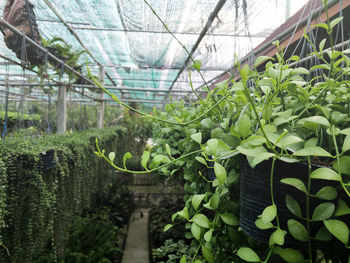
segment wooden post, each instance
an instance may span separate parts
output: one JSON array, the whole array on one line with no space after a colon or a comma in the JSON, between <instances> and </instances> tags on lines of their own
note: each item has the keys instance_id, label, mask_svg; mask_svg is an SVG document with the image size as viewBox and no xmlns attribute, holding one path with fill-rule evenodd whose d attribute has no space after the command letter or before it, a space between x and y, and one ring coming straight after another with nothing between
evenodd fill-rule
<instances>
[{"instance_id":1,"label":"wooden post","mask_svg":"<svg viewBox=\"0 0 350 263\"><path fill-rule=\"evenodd\" d=\"M100 101L97 105L97 127L98 129L102 129L103 128L104 118L104 105L105 105L104 101ZM101 66L99 69L99 80L102 85L104 85L105 71L104 67ZM104 94L102 90L99 96L99 99L102 100L104 99Z\"/></svg>"},{"instance_id":2,"label":"wooden post","mask_svg":"<svg viewBox=\"0 0 350 263\"><path fill-rule=\"evenodd\" d=\"M65 86L60 86L58 89L57 109L57 134L64 134L66 131L66 121L67 119L66 114L67 106L66 102L67 96L67 87Z\"/></svg>"}]
</instances>

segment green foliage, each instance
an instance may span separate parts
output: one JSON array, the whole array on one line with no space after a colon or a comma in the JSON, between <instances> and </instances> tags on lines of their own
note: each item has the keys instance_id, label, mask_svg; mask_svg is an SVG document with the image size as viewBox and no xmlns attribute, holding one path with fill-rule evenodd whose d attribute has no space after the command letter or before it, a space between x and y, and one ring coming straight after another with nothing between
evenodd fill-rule
<instances>
[{"instance_id":1,"label":"green foliage","mask_svg":"<svg viewBox=\"0 0 350 263\"><path fill-rule=\"evenodd\" d=\"M119 234L119 230L109 219L108 213L102 213L100 209L99 214L93 214L86 217L78 217L73 223L70 230L70 234L64 252L64 262L67 263L83 262L98 263L113 263L117 258L121 259L122 252L119 247L118 240Z\"/></svg>"},{"instance_id":2,"label":"green foliage","mask_svg":"<svg viewBox=\"0 0 350 263\"><path fill-rule=\"evenodd\" d=\"M307 40L314 50L310 55L316 55L321 62L318 68L293 68L285 60L281 49L276 55L276 61L267 61L264 71L251 70L247 64L242 67L237 61L240 80L234 76L229 82L221 83L207 93L207 97L187 106L184 101L174 101L164 107L165 111L161 112L154 111L153 137L156 145L152 150L149 166L152 171L156 170L166 178L182 183L187 194L184 199L184 207L180 208L172 217L172 222L165 227L167 232L172 230L176 224L184 224L187 231L184 236L192 240L191 244L199 253L192 258L192 263L201 255L209 262L279 262L316 261L315 257L318 252L327 262L348 262L349 246L349 218L338 217L348 214L350 200L348 166L350 143L349 135L350 115L349 76L350 60L348 56L349 50L342 51L326 50L327 58L322 51L324 43L318 50L306 35ZM252 168L267 160L272 159L271 169L267 169L270 202L256 220L256 226L264 230L270 229L270 237L267 244L260 244L245 235L239 225L239 179L241 158L247 159ZM287 208L298 218L289 218L287 227L281 223L281 209L275 199L274 181L276 161L288 163L307 163L306 180L291 177L282 179L281 183L290 186L306 198L300 203L290 195L285 196ZM305 254L287 247L286 241L292 239L306 243ZM341 19L319 26L331 33L333 28ZM323 182L323 190L313 191L311 186L317 181ZM312 169L313 164L324 166L320 168ZM99 156L106 159L105 154L99 150ZM195 63L193 69L200 70L199 64ZM313 208L311 205L315 198L318 203ZM323 69L317 76L315 69ZM267 59L262 57L257 64ZM279 42L274 43L280 49ZM215 177L211 176L213 169ZM291 59L298 60L298 56Z\"/></svg>"},{"instance_id":3,"label":"green foliage","mask_svg":"<svg viewBox=\"0 0 350 263\"><path fill-rule=\"evenodd\" d=\"M167 239L161 247L152 250L152 256L153 262L162 263L178 263L183 256L184 256L189 259L193 257L196 251L194 247L188 246L186 242L183 240L174 241L173 239Z\"/></svg>"},{"instance_id":4,"label":"green foliage","mask_svg":"<svg viewBox=\"0 0 350 263\"><path fill-rule=\"evenodd\" d=\"M94 154L94 138L98 136L105 146L125 151L124 143L125 130L121 128L113 128L102 131L92 131L61 136L53 135L39 139L31 138L25 139L12 137L0 142L0 190L1 200L0 207L1 227L0 231L4 245L8 248L10 256L8 256L5 249L0 250L0 261L11 262L29 262L43 251L50 245L53 247L55 259L62 259L65 243L68 237L68 231L67 227L71 224L76 215L80 214L83 208L89 204L92 194L98 190L99 179L113 173L113 169L106 169L105 165L97 161ZM44 171L43 154L49 151L53 152L54 168ZM121 162L119 153L117 162Z\"/></svg>"}]
</instances>

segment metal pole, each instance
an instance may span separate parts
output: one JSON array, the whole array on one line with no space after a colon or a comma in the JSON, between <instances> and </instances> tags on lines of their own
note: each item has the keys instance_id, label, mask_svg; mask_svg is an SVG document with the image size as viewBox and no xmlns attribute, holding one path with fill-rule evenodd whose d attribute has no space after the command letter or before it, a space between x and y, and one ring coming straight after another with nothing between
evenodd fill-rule
<instances>
[{"instance_id":1,"label":"metal pole","mask_svg":"<svg viewBox=\"0 0 350 263\"><path fill-rule=\"evenodd\" d=\"M100 101L98 102L97 109L97 127L98 129L102 129L103 128L104 118L104 108L105 104L103 100L104 98L104 93L101 91L100 90L99 99ZM99 69L99 80L103 86L105 75L105 71L104 67L101 66Z\"/></svg>"},{"instance_id":2,"label":"metal pole","mask_svg":"<svg viewBox=\"0 0 350 263\"><path fill-rule=\"evenodd\" d=\"M213 11L209 16L209 17L205 26L202 30L196 42L192 48L189 55L188 56L182 66L177 75L175 79L171 85L168 91L168 95L176 83L176 82L179 77L194 53L210 27L212 23L216 17L223 6L226 2L226 0L220 0ZM163 103L165 102L168 96L164 98Z\"/></svg>"}]
</instances>

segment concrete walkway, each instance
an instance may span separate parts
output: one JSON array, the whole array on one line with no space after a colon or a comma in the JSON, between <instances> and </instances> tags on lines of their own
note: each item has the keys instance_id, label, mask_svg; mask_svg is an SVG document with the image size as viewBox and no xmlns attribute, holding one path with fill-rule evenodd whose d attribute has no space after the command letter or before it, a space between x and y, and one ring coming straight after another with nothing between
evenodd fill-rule
<instances>
[{"instance_id":1,"label":"concrete walkway","mask_svg":"<svg viewBox=\"0 0 350 263\"><path fill-rule=\"evenodd\" d=\"M149 209L145 208L137 208L130 217L129 228L127 235L126 243L122 259L122 263L149 263L149 254L148 233Z\"/></svg>"}]
</instances>

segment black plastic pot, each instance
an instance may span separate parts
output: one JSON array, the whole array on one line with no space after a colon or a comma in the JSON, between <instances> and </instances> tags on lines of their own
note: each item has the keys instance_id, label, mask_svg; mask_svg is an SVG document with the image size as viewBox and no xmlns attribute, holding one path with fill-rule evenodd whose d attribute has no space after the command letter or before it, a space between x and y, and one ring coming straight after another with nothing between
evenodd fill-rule
<instances>
[{"instance_id":1,"label":"black plastic pot","mask_svg":"<svg viewBox=\"0 0 350 263\"><path fill-rule=\"evenodd\" d=\"M208 166L211 168L207 168L207 179L211 181L215 180L216 178L216 176L214 170L214 166L215 162L213 161L208 161Z\"/></svg>"},{"instance_id":2,"label":"black plastic pot","mask_svg":"<svg viewBox=\"0 0 350 263\"><path fill-rule=\"evenodd\" d=\"M42 155L43 166L43 170L46 171L55 168L57 164L56 163L54 157L54 150L50 150L46 152L46 153Z\"/></svg>"},{"instance_id":3,"label":"black plastic pot","mask_svg":"<svg viewBox=\"0 0 350 263\"><path fill-rule=\"evenodd\" d=\"M273 230L261 230L255 226L255 222L266 207L271 205L270 184L270 177L272 161L266 161L258 165L253 170L249 165L245 158L241 166L240 204L240 226L246 234L264 243L268 243L270 235ZM274 180L273 185L275 202L277 206L281 228L287 230L287 221L292 218L297 220L302 223L306 223L293 215L288 209L286 205L286 194L291 195L300 205L303 216L306 216L306 195L292 186L281 183L280 180L284 178L298 178L307 186L308 170L308 166L303 163L288 163L276 160L274 170ZM331 186L335 187L340 186L338 182L322 180L312 180L311 185L311 193L315 193L325 186ZM306 244L296 240L288 234L285 240L286 245L297 247L306 246ZM310 210L311 215L316 206L325 201L317 198L310 198ZM317 231L323 224L322 222L311 222L311 234L315 235ZM321 167L313 164L312 168L313 170ZM336 199L330 202L336 203Z\"/></svg>"}]
</instances>

